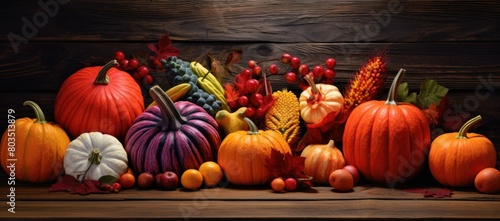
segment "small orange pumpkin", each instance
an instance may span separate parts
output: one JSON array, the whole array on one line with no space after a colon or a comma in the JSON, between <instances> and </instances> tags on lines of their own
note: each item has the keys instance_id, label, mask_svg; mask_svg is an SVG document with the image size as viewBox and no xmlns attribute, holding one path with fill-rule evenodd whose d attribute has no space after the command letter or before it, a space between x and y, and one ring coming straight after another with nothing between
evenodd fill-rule
<instances>
[{"instance_id":1,"label":"small orange pumpkin","mask_svg":"<svg viewBox=\"0 0 500 221\"><path fill-rule=\"evenodd\" d=\"M17 119L14 124L10 124L2 137L0 145L0 162L4 170L8 175L14 169L16 179L19 180L34 183L45 183L54 180L63 170L63 160L66 149L71 140L61 126L52 122L47 122L41 109L34 101L25 101L22 105L32 107L36 116L34 119L26 117Z\"/></svg>"},{"instance_id":2,"label":"small orange pumpkin","mask_svg":"<svg viewBox=\"0 0 500 221\"><path fill-rule=\"evenodd\" d=\"M474 185L474 180L477 174L482 170L489 167L495 167L496 163L496 151L492 142L483 135L475 133L468 133L468 130L474 125L482 119L480 115L469 120L460 128L459 132L447 133L440 135L432 142L429 157L429 167L432 174L437 181L445 186L458 187L470 187Z\"/></svg>"},{"instance_id":3,"label":"small orange pumpkin","mask_svg":"<svg viewBox=\"0 0 500 221\"><path fill-rule=\"evenodd\" d=\"M332 112L337 113L332 116L332 119L335 119L339 113L343 110L343 106L344 100L341 94L336 86L328 84L315 84L310 76L306 75L305 80L311 85L307 89L302 92L299 98L299 106L301 117L306 123L310 123L315 124L320 123L326 116Z\"/></svg>"},{"instance_id":4,"label":"small orange pumpkin","mask_svg":"<svg viewBox=\"0 0 500 221\"><path fill-rule=\"evenodd\" d=\"M301 156L306 158L305 163L304 173L309 176L312 176L312 182L319 184L328 184L330 174L337 169L342 169L345 165L345 160L342 153L339 149L335 147L333 140L330 140L328 144L312 144L305 147L301 154Z\"/></svg>"},{"instance_id":5,"label":"small orange pumpkin","mask_svg":"<svg viewBox=\"0 0 500 221\"><path fill-rule=\"evenodd\" d=\"M272 149L277 150L284 154L286 153L291 154L291 150L287 142L280 133L272 130L259 130L253 122L248 118L244 118L251 130L247 131L242 130L231 133L224 139L219 148L218 155L218 163L223 170L229 182L236 185L259 185L268 183L273 178L266 168L266 160L271 154Z\"/></svg>"}]
</instances>

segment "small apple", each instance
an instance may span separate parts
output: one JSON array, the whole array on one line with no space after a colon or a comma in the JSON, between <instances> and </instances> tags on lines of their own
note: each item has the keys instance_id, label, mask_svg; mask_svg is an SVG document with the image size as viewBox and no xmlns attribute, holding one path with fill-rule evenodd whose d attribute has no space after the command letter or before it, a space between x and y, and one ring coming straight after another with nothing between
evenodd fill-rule
<instances>
[{"instance_id":1,"label":"small apple","mask_svg":"<svg viewBox=\"0 0 500 221\"><path fill-rule=\"evenodd\" d=\"M295 191L297 187L297 182L295 178L290 178L292 177L285 179L285 189L290 192Z\"/></svg>"},{"instance_id":2,"label":"small apple","mask_svg":"<svg viewBox=\"0 0 500 221\"><path fill-rule=\"evenodd\" d=\"M357 168L352 165L347 165L342 169L344 169L350 172L353 177L354 180L354 184L357 184L360 180L360 174Z\"/></svg>"},{"instance_id":3,"label":"small apple","mask_svg":"<svg viewBox=\"0 0 500 221\"><path fill-rule=\"evenodd\" d=\"M145 172L140 174L137 180L137 185L142 189L148 189L152 187L153 187L155 181L155 177L150 173L149 172Z\"/></svg>"},{"instance_id":4,"label":"small apple","mask_svg":"<svg viewBox=\"0 0 500 221\"><path fill-rule=\"evenodd\" d=\"M329 179L330 186L333 187L335 191L342 192L347 192L352 190L354 186L354 181L353 177L350 173L350 172L344 169L337 169L330 174Z\"/></svg>"},{"instance_id":5,"label":"small apple","mask_svg":"<svg viewBox=\"0 0 500 221\"><path fill-rule=\"evenodd\" d=\"M273 179L271 183L271 187L274 192L283 192L285 189L285 184L284 180L280 177L278 178Z\"/></svg>"},{"instance_id":6,"label":"small apple","mask_svg":"<svg viewBox=\"0 0 500 221\"><path fill-rule=\"evenodd\" d=\"M156 187L163 189L169 190L173 190L177 188L178 186L179 181L178 177L174 172L169 171L155 175L155 181Z\"/></svg>"}]
</instances>

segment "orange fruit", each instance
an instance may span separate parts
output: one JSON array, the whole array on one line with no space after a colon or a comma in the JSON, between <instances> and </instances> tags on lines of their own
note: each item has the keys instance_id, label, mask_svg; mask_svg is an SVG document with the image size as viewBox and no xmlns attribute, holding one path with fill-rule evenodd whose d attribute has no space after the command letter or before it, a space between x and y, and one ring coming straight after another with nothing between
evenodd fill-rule
<instances>
[{"instance_id":1,"label":"orange fruit","mask_svg":"<svg viewBox=\"0 0 500 221\"><path fill-rule=\"evenodd\" d=\"M135 176L133 174L129 173L125 173L120 177L119 182L123 188L127 189L132 188L135 186L135 181L136 183Z\"/></svg>"},{"instance_id":2,"label":"orange fruit","mask_svg":"<svg viewBox=\"0 0 500 221\"><path fill-rule=\"evenodd\" d=\"M344 192L351 190L354 186L354 179L352 175L348 170L344 169L337 169L330 174L329 178L329 182L332 187L337 191Z\"/></svg>"},{"instance_id":3,"label":"orange fruit","mask_svg":"<svg viewBox=\"0 0 500 221\"><path fill-rule=\"evenodd\" d=\"M182 174L181 179L181 184L185 189L196 190L194 189L199 189L203 183L203 177L201 173L198 170L194 169L188 169Z\"/></svg>"},{"instance_id":4,"label":"orange fruit","mask_svg":"<svg viewBox=\"0 0 500 221\"><path fill-rule=\"evenodd\" d=\"M206 186L214 186L218 184L222 179L223 177L223 173L221 167L216 163L212 161L209 161L205 162L200 166L199 171L202 175L203 177L203 181Z\"/></svg>"},{"instance_id":5,"label":"orange fruit","mask_svg":"<svg viewBox=\"0 0 500 221\"><path fill-rule=\"evenodd\" d=\"M500 171L494 168L486 168L482 170L476 175L474 183L477 190L482 193L495 193L500 192Z\"/></svg>"},{"instance_id":6,"label":"orange fruit","mask_svg":"<svg viewBox=\"0 0 500 221\"><path fill-rule=\"evenodd\" d=\"M279 177L274 179L273 179L270 185L271 185L272 190L276 192L283 192L285 189L285 180L284 182L283 178Z\"/></svg>"}]
</instances>

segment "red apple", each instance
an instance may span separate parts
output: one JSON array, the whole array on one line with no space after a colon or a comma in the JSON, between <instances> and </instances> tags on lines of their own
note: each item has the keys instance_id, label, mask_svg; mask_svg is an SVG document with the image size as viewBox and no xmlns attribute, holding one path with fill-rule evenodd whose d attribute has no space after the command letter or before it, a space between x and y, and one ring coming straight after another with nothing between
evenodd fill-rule
<instances>
[{"instance_id":1,"label":"red apple","mask_svg":"<svg viewBox=\"0 0 500 221\"><path fill-rule=\"evenodd\" d=\"M354 180L354 184L357 184L360 180L360 174L357 168L352 165L347 165L342 169L344 169L350 172L353 177Z\"/></svg>"},{"instance_id":2,"label":"red apple","mask_svg":"<svg viewBox=\"0 0 500 221\"><path fill-rule=\"evenodd\" d=\"M167 172L161 173L156 175L155 180L156 186L163 189L169 190L173 190L177 188L178 186L179 181L178 177L174 172L168 171Z\"/></svg>"}]
</instances>

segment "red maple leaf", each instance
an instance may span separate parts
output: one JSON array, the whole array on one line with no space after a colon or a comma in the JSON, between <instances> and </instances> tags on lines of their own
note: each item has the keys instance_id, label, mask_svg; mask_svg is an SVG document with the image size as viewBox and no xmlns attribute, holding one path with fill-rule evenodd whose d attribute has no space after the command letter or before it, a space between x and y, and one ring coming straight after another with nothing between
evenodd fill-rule
<instances>
[{"instance_id":1,"label":"red maple leaf","mask_svg":"<svg viewBox=\"0 0 500 221\"><path fill-rule=\"evenodd\" d=\"M238 99L240 95L239 93L231 84L227 83L224 86L224 88L226 100L229 104L231 102L236 102Z\"/></svg>"},{"instance_id":2,"label":"red maple leaf","mask_svg":"<svg viewBox=\"0 0 500 221\"><path fill-rule=\"evenodd\" d=\"M237 63L241 61L242 51L241 49L234 49L231 51L232 52L228 54L225 64L227 66Z\"/></svg>"},{"instance_id":3,"label":"red maple leaf","mask_svg":"<svg viewBox=\"0 0 500 221\"><path fill-rule=\"evenodd\" d=\"M109 191L106 191L99 189L100 183L101 182L93 180L85 179L79 182L77 179L70 175L65 175L61 177L60 177L57 182L52 185L49 189L49 192L61 191L70 192L71 194L75 194L86 195L93 193L109 193Z\"/></svg>"},{"instance_id":4,"label":"red maple leaf","mask_svg":"<svg viewBox=\"0 0 500 221\"><path fill-rule=\"evenodd\" d=\"M168 34L165 34L158 42L156 45L151 43L146 44L148 47L154 54L151 58L154 64L159 65L157 64L161 64L161 60L167 58L171 56L176 56L178 55L180 51L172 45L172 42Z\"/></svg>"},{"instance_id":5,"label":"red maple leaf","mask_svg":"<svg viewBox=\"0 0 500 221\"><path fill-rule=\"evenodd\" d=\"M281 177L284 179L289 178L295 178L299 182L299 186L306 187L311 187L312 185L311 181L312 177L307 176L304 172L305 162L305 157L298 156L294 156L288 152L284 154L277 150L271 148L271 154L266 160L266 167L268 171L274 178Z\"/></svg>"}]
</instances>

